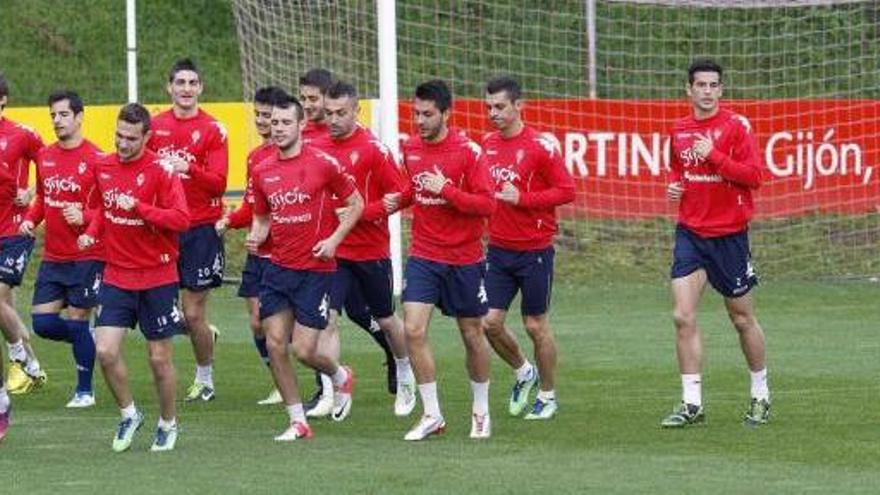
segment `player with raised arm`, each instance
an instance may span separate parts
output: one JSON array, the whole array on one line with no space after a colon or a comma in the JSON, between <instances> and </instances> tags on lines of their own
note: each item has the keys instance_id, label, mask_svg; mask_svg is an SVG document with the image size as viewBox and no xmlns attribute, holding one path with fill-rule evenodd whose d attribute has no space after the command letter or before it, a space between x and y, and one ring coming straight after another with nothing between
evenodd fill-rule
<instances>
[{"instance_id":1,"label":"player with raised arm","mask_svg":"<svg viewBox=\"0 0 880 495\"><path fill-rule=\"evenodd\" d=\"M330 138L329 143L315 144L336 158L345 173L352 178L365 203L363 216L337 249L337 271L333 274L328 328L320 335L319 350L338 361L340 351L337 321L343 308L350 314L361 315L365 304L390 344L393 351L397 386L394 411L397 416L408 416L415 406L415 383L408 356L402 322L394 310L388 223L383 198L387 195L400 195L403 188L403 179L392 154L371 132L358 124L359 99L356 89L350 84L337 81L326 91L324 107ZM320 417L329 414L332 404L332 395L329 401L323 398L313 409L307 411L308 417ZM340 211L347 215L347 208Z\"/></svg>"},{"instance_id":2,"label":"player with raised arm","mask_svg":"<svg viewBox=\"0 0 880 495\"><path fill-rule=\"evenodd\" d=\"M701 384L702 349L701 336L697 326L697 308L707 282L724 297L726 309L736 331L751 375L751 401L743 422L750 427L765 424L770 416L770 403L765 356L764 333L756 318L750 291L757 283L749 249L748 224L754 210L752 191L762 184L762 169L758 147L749 121L744 117L720 106L723 87L721 66L710 60L698 60L689 67L686 91L692 106L692 114L678 121L672 130L670 171L667 192L669 199L680 202L671 272L674 307L673 315L677 336L676 347L682 386L682 400L679 406L660 423L664 427L676 428L705 421Z\"/></svg>"},{"instance_id":3,"label":"player with raised arm","mask_svg":"<svg viewBox=\"0 0 880 495\"><path fill-rule=\"evenodd\" d=\"M496 185L497 208L490 221L486 284L489 310L484 321L488 340L498 355L517 372L509 403L509 414L519 416L528 404L530 391L539 380L540 386L536 399L525 419L550 419L558 409L555 392L557 350L550 324L549 312L554 268L554 237L557 232L555 208L573 201L575 196L574 181L566 169L558 142L528 126L522 120L523 99L519 82L509 77L500 77L487 82L486 101L489 119L497 130L484 138L483 149L491 175ZM512 332L504 325L508 310L517 292L521 293L521 313L524 327L533 344L537 369L526 358Z\"/></svg>"},{"instance_id":4,"label":"player with raised arm","mask_svg":"<svg viewBox=\"0 0 880 495\"><path fill-rule=\"evenodd\" d=\"M254 208L253 222L246 244L250 253L255 253L270 234L273 240L270 264L264 271L260 292L260 314L267 341L272 373L289 415L289 427L275 440L291 441L312 436L288 354L290 344L301 362L332 377L334 388L334 408L330 416L337 421L345 419L351 410L354 375L351 369L317 352L319 334L327 325L332 274L336 267L335 256L338 246L357 221L363 210L363 199L333 157L311 146L304 146L300 137L305 122L302 107L294 97L276 101L272 116L272 138L278 149L277 155L261 163L253 172ZM349 211L338 223L334 214L335 201L333 195L344 200Z\"/></svg>"},{"instance_id":5,"label":"player with raised arm","mask_svg":"<svg viewBox=\"0 0 880 495\"><path fill-rule=\"evenodd\" d=\"M137 408L129 386L127 366L122 356L122 343L127 329L138 327L146 339L149 361L158 395L160 414L151 451L173 450L178 436L175 399L176 377L172 359L173 348L172 337L182 331L183 319L178 307L178 235L188 228L189 216L182 184L177 174L145 146L151 135L149 111L138 103L124 105L119 113L115 137L117 152L98 161L96 185L101 197L100 209L78 241L80 248L87 250L99 240L104 244L106 264L96 312L95 332L97 355L107 383L123 416L111 445L114 451L121 452L130 448L135 433L144 424L144 415Z\"/></svg>"},{"instance_id":6,"label":"player with raised arm","mask_svg":"<svg viewBox=\"0 0 880 495\"><path fill-rule=\"evenodd\" d=\"M412 205L412 244L405 271L403 296L404 322L408 348L424 410L423 418L404 436L405 440L421 440L444 431L445 423L439 404L435 364L427 334L430 319L436 305L443 314L455 318L466 350L466 361L473 397L470 438L481 439L490 437L489 388L490 355L481 321L487 311L487 298L484 284L485 266L481 240L486 220L495 210L494 189L479 146L447 126L453 105L451 91L443 81L431 80L416 87L413 105L414 119L420 134L404 143L404 164L410 180L401 198L387 196L384 203L388 212Z\"/></svg>"},{"instance_id":7,"label":"player with raised arm","mask_svg":"<svg viewBox=\"0 0 880 495\"><path fill-rule=\"evenodd\" d=\"M15 307L14 289L21 284L34 244L34 238L20 234L19 228L33 195L28 187L29 163L36 161L39 150L43 147L42 140L33 129L2 117L9 100L9 85L4 75L0 72L0 327L8 346L10 366L6 380L6 387L11 394L25 394L44 384L46 377L29 342L29 333Z\"/></svg>"},{"instance_id":8,"label":"player with raised arm","mask_svg":"<svg viewBox=\"0 0 880 495\"><path fill-rule=\"evenodd\" d=\"M67 408L85 408L95 405L92 379L95 357L95 345L90 324L92 309L97 305L97 295L103 270L103 244L98 244L85 250L78 249L77 238L94 217L99 200L95 187L94 167L103 154L97 146L83 137L82 130L85 106L77 93L65 90L52 93L47 100L57 142L41 150L37 160L37 196L20 227L20 234L33 237L35 227L45 222L45 239L44 252L35 283L31 314L35 333L44 338L71 344L77 375L77 385L72 398L67 404Z\"/></svg>"},{"instance_id":9,"label":"player with raised arm","mask_svg":"<svg viewBox=\"0 0 880 495\"><path fill-rule=\"evenodd\" d=\"M213 374L214 344L217 330L208 324L207 303L210 290L221 286L225 261L223 241L215 229L215 224L223 215L222 198L226 189L228 166L228 152L227 131L221 123L199 108L198 101L204 87L199 69L190 59L176 61L169 72L167 90L172 100L172 108L156 116L153 121L153 134L147 145L181 177L191 217L189 230L180 236L180 254L179 264L182 307L197 366L194 380L185 397L186 402L213 400L215 393Z\"/></svg>"},{"instance_id":10,"label":"player with raised arm","mask_svg":"<svg viewBox=\"0 0 880 495\"><path fill-rule=\"evenodd\" d=\"M221 235L228 229L236 229L249 228L252 222L254 201L252 185L252 172L257 165L277 152L271 137L271 117L273 105L276 100L285 98L287 94L283 89L273 86L261 87L255 92L254 105L255 128L262 140L261 144L252 150L247 157L247 186L240 207L219 220L216 225L216 229ZM259 286L262 274L269 262L272 241L268 240L261 245L256 254L248 254L242 274L242 279L238 292L239 297L245 298L250 318L250 325L255 346L263 362L269 367L269 355L259 316ZM283 402L276 387L265 399L258 401L258 405L274 405Z\"/></svg>"}]
</instances>

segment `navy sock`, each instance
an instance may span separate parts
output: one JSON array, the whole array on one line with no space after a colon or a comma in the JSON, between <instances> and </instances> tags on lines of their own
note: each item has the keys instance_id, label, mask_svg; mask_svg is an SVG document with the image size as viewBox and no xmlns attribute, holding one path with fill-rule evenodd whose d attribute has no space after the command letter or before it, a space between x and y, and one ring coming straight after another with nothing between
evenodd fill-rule
<instances>
[{"instance_id":1,"label":"navy sock","mask_svg":"<svg viewBox=\"0 0 880 495\"><path fill-rule=\"evenodd\" d=\"M358 313L353 315L348 313L348 318L361 328L366 331L383 350L387 356L393 356L385 334L379 327L378 322L373 318L369 312Z\"/></svg>"},{"instance_id":2,"label":"navy sock","mask_svg":"<svg viewBox=\"0 0 880 495\"><path fill-rule=\"evenodd\" d=\"M270 365L269 355L267 347L266 338L264 337L258 337L254 336L253 339L256 348L260 356L264 363L268 366Z\"/></svg>"},{"instance_id":3,"label":"navy sock","mask_svg":"<svg viewBox=\"0 0 880 495\"><path fill-rule=\"evenodd\" d=\"M73 338L73 353L76 364L77 372L77 392L86 392L91 393L93 389L92 382L94 366L96 355L95 344L90 327L90 322L87 320L64 320Z\"/></svg>"},{"instance_id":4,"label":"navy sock","mask_svg":"<svg viewBox=\"0 0 880 495\"><path fill-rule=\"evenodd\" d=\"M71 333L58 313L49 313L45 314L32 314L33 329L40 337L54 341L73 342Z\"/></svg>"}]
</instances>

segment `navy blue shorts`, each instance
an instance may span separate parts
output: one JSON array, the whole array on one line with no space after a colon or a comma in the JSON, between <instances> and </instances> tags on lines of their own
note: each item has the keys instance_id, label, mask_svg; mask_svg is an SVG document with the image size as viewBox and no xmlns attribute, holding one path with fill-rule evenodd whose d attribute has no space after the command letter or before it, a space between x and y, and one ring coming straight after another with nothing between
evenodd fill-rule
<instances>
[{"instance_id":1,"label":"navy blue shorts","mask_svg":"<svg viewBox=\"0 0 880 495\"><path fill-rule=\"evenodd\" d=\"M259 297L260 285L263 274L266 268L270 264L269 258L248 254L244 268L242 272L241 283L238 290L237 295L244 298L255 298Z\"/></svg>"},{"instance_id":2,"label":"navy blue shorts","mask_svg":"<svg viewBox=\"0 0 880 495\"><path fill-rule=\"evenodd\" d=\"M759 283L751 262L751 256L747 231L725 236L704 239L679 224L675 233L675 242L671 275L672 279L684 277L701 268L705 270L709 281L713 288L725 297L732 298L743 296Z\"/></svg>"},{"instance_id":3,"label":"navy blue shorts","mask_svg":"<svg viewBox=\"0 0 880 495\"><path fill-rule=\"evenodd\" d=\"M126 290L104 282L99 292L95 327L110 327L133 328L137 324L146 339L152 341L170 338L183 332L183 316L178 307L178 295L179 287L177 282L143 290Z\"/></svg>"},{"instance_id":4,"label":"navy blue shorts","mask_svg":"<svg viewBox=\"0 0 880 495\"><path fill-rule=\"evenodd\" d=\"M260 308L260 320L265 319L284 310L291 310L297 322L305 326L320 330L325 329L328 323L329 303L329 294L332 282L332 272L320 272L304 270L296 270L282 267L270 262L264 272L259 294Z\"/></svg>"},{"instance_id":5,"label":"navy blue shorts","mask_svg":"<svg viewBox=\"0 0 880 495\"><path fill-rule=\"evenodd\" d=\"M12 287L16 287L20 285L25 273L28 261L32 253L34 245L34 238L27 236L11 236L0 239L0 282Z\"/></svg>"},{"instance_id":6,"label":"navy blue shorts","mask_svg":"<svg viewBox=\"0 0 880 495\"><path fill-rule=\"evenodd\" d=\"M485 262L466 265L453 265L431 261L415 257L408 257L404 277L404 286L402 298L403 302L416 302L432 304L440 308L444 315L454 317L484 317L488 310L486 289L484 284L485 270Z\"/></svg>"},{"instance_id":7,"label":"navy blue shorts","mask_svg":"<svg viewBox=\"0 0 880 495\"><path fill-rule=\"evenodd\" d=\"M34 305L49 303L61 300L67 305L78 308L94 308L97 304L97 297L101 283L101 278L103 273L104 263L96 260L85 260L81 261L63 262L42 261L39 268L32 301Z\"/></svg>"},{"instance_id":8,"label":"navy blue shorts","mask_svg":"<svg viewBox=\"0 0 880 495\"><path fill-rule=\"evenodd\" d=\"M486 289L489 307L507 311L517 292L521 290L521 315L526 316L536 316L545 314L549 310L552 288L555 251L552 246L541 250L525 251L510 250L490 245L487 254Z\"/></svg>"},{"instance_id":9,"label":"navy blue shorts","mask_svg":"<svg viewBox=\"0 0 880 495\"><path fill-rule=\"evenodd\" d=\"M178 269L181 288L196 292L218 287L222 285L225 262L225 255L222 237L218 234L212 224L196 226L179 235L180 256L178 262Z\"/></svg>"},{"instance_id":10,"label":"navy blue shorts","mask_svg":"<svg viewBox=\"0 0 880 495\"><path fill-rule=\"evenodd\" d=\"M392 268L390 259L385 259L370 261L353 261L341 259L337 259L337 271L333 274L331 291L330 296L331 308L339 313L343 306L348 316L364 314L364 306L369 307L369 313L375 318L385 318L390 316L394 313Z\"/></svg>"}]
</instances>

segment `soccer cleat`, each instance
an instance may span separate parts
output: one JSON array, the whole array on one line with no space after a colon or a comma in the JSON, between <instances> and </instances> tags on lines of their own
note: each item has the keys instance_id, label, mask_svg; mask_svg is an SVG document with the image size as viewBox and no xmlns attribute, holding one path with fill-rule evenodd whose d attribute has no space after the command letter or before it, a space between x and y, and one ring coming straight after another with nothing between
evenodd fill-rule
<instances>
[{"instance_id":1,"label":"soccer cleat","mask_svg":"<svg viewBox=\"0 0 880 495\"><path fill-rule=\"evenodd\" d=\"M4 439L8 431L9 427L11 414L11 403L8 407L6 412L0 414L0 443Z\"/></svg>"},{"instance_id":2,"label":"soccer cleat","mask_svg":"<svg viewBox=\"0 0 880 495\"><path fill-rule=\"evenodd\" d=\"M281 395L277 388L276 388L264 399L257 402L258 405L274 405L279 404L283 402Z\"/></svg>"},{"instance_id":3,"label":"soccer cleat","mask_svg":"<svg viewBox=\"0 0 880 495\"><path fill-rule=\"evenodd\" d=\"M333 398L333 409L330 417L335 421L339 422L344 420L349 416L352 404L352 395L355 377L353 371L349 366L344 366L347 373L347 379L341 386L335 387Z\"/></svg>"},{"instance_id":4,"label":"soccer cleat","mask_svg":"<svg viewBox=\"0 0 880 495\"><path fill-rule=\"evenodd\" d=\"M169 451L174 450L178 435L179 430L176 424L167 430L161 427L157 427L153 442L150 450L153 452Z\"/></svg>"},{"instance_id":5,"label":"soccer cleat","mask_svg":"<svg viewBox=\"0 0 880 495\"><path fill-rule=\"evenodd\" d=\"M761 399L751 398L750 407L744 416L743 423L747 426L755 427L767 424L770 418L770 408L771 410L769 399Z\"/></svg>"},{"instance_id":6,"label":"soccer cleat","mask_svg":"<svg viewBox=\"0 0 880 495\"><path fill-rule=\"evenodd\" d=\"M27 373L21 362L16 361L11 361L7 381L7 388L10 394L17 395L26 394L40 387L46 383L47 379L46 373L40 370L34 375Z\"/></svg>"},{"instance_id":7,"label":"soccer cleat","mask_svg":"<svg viewBox=\"0 0 880 495\"><path fill-rule=\"evenodd\" d=\"M394 414L399 417L408 416L413 410L416 404L415 383L412 381L398 383L396 396L394 406Z\"/></svg>"},{"instance_id":8,"label":"soccer cleat","mask_svg":"<svg viewBox=\"0 0 880 495\"><path fill-rule=\"evenodd\" d=\"M705 414L702 406L695 405L682 402L675 410L661 421L661 426L665 428L682 428L691 424L697 424L705 422Z\"/></svg>"},{"instance_id":9,"label":"soccer cleat","mask_svg":"<svg viewBox=\"0 0 880 495\"><path fill-rule=\"evenodd\" d=\"M425 439L432 435L437 435L441 434L445 431L446 425L444 419L441 417L436 417L428 415L423 415L419 422L405 435L404 440L409 441L420 441Z\"/></svg>"},{"instance_id":10,"label":"soccer cleat","mask_svg":"<svg viewBox=\"0 0 880 495\"><path fill-rule=\"evenodd\" d=\"M523 381L517 380L512 387L509 403L509 414L512 416L519 416L527 406L529 399L529 394L538 381L538 373L533 366L529 378Z\"/></svg>"},{"instance_id":11,"label":"soccer cleat","mask_svg":"<svg viewBox=\"0 0 880 495\"><path fill-rule=\"evenodd\" d=\"M216 343L221 333L219 329L214 325L209 323L208 327L212 335L213 342Z\"/></svg>"},{"instance_id":12,"label":"soccer cleat","mask_svg":"<svg viewBox=\"0 0 880 495\"><path fill-rule=\"evenodd\" d=\"M185 402L193 402L201 400L207 402L213 400L215 396L214 389L207 385L195 382L189 387L185 398Z\"/></svg>"},{"instance_id":13,"label":"soccer cleat","mask_svg":"<svg viewBox=\"0 0 880 495\"><path fill-rule=\"evenodd\" d=\"M491 422L489 414L478 414L474 413L472 416L472 426L470 434L470 438L475 439L488 439L491 435Z\"/></svg>"},{"instance_id":14,"label":"soccer cleat","mask_svg":"<svg viewBox=\"0 0 880 495\"><path fill-rule=\"evenodd\" d=\"M92 407L96 405L95 397L93 392L76 392L72 399L67 403L65 407L75 409Z\"/></svg>"},{"instance_id":15,"label":"soccer cleat","mask_svg":"<svg viewBox=\"0 0 880 495\"><path fill-rule=\"evenodd\" d=\"M545 420L553 418L556 414L558 410L558 402L554 399L543 400L537 397L531 411L523 418L526 420Z\"/></svg>"},{"instance_id":16,"label":"soccer cleat","mask_svg":"<svg viewBox=\"0 0 880 495\"><path fill-rule=\"evenodd\" d=\"M140 429L144 422L144 416L139 410L134 417L129 417L124 419L119 423L118 428L113 440L112 447L113 451L118 452L123 452L129 449L133 440L135 433Z\"/></svg>"},{"instance_id":17,"label":"soccer cleat","mask_svg":"<svg viewBox=\"0 0 880 495\"><path fill-rule=\"evenodd\" d=\"M307 439L312 437L313 433L310 427L307 423L296 421L292 421L287 429L281 434L275 437L274 440L280 442L284 442L295 441L299 439Z\"/></svg>"},{"instance_id":18,"label":"soccer cleat","mask_svg":"<svg viewBox=\"0 0 880 495\"><path fill-rule=\"evenodd\" d=\"M329 416L333 412L335 395L331 396L322 396L314 406L306 411L306 418L323 418Z\"/></svg>"}]
</instances>

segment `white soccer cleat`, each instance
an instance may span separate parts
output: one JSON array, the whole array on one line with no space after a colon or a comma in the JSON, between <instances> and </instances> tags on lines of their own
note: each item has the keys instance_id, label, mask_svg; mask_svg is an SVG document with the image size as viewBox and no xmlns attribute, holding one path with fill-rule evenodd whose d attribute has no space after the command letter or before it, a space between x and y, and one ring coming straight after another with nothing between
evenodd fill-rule
<instances>
[{"instance_id":1,"label":"white soccer cleat","mask_svg":"<svg viewBox=\"0 0 880 495\"><path fill-rule=\"evenodd\" d=\"M72 399L67 403L65 407L75 409L92 407L96 405L95 397L93 393L81 392L76 392Z\"/></svg>"},{"instance_id":2,"label":"white soccer cleat","mask_svg":"<svg viewBox=\"0 0 880 495\"><path fill-rule=\"evenodd\" d=\"M416 403L415 385L414 382L398 382L394 408L394 412L396 416L401 417L407 416L411 414L415 407Z\"/></svg>"},{"instance_id":3,"label":"white soccer cleat","mask_svg":"<svg viewBox=\"0 0 880 495\"><path fill-rule=\"evenodd\" d=\"M307 439L312 437L313 433L309 425L305 423L297 421L293 421L283 433L275 437L274 440L280 442L286 442L295 441L301 439Z\"/></svg>"},{"instance_id":4,"label":"white soccer cleat","mask_svg":"<svg viewBox=\"0 0 880 495\"><path fill-rule=\"evenodd\" d=\"M313 408L306 411L306 418L323 418L328 416L333 412L334 404L334 395L323 395Z\"/></svg>"},{"instance_id":5,"label":"white soccer cleat","mask_svg":"<svg viewBox=\"0 0 880 495\"><path fill-rule=\"evenodd\" d=\"M257 405L272 405L281 404L283 401L279 391L277 389L273 389L273 391L264 399L258 401Z\"/></svg>"},{"instance_id":6,"label":"white soccer cleat","mask_svg":"<svg viewBox=\"0 0 880 495\"><path fill-rule=\"evenodd\" d=\"M340 422L346 419L350 414L352 403L353 388L355 379L353 371L350 367L346 366L347 378L345 382L340 386L334 388L333 407L331 417L334 421Z\"/></svg>"},{"instance_id":7,"label":"white soccer cleat","mask_svg":"<svg viewBox=\"0 0 880 495\"><path fill-rule=\"evenodd\" d=\"M470 434L470 438L475 439L486 439L491 437L491 422L489 414L476 414L475 412L472 416L472 426Z\"/></svg>"},{"instance_id":8,"label":"white soccer cleat","mask_svg":"<svg viewBox=\"0 0 880 495\"><path fill-rule=\"evenodd\" d=\"M428 415L423 415L419 422L405 435L404 440L409 441L420 441L425 439L432 435L438 435L443 433L446 427L446 423L442 417L436 417Z\"/></svg>"}]
</instances>

